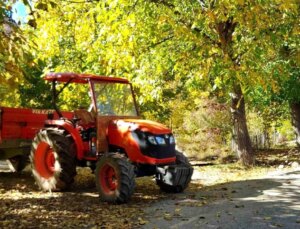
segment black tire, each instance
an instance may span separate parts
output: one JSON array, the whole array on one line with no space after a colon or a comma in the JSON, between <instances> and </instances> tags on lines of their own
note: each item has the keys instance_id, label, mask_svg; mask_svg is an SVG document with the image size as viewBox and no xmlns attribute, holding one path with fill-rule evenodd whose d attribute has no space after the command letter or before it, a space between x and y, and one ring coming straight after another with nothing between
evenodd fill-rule
<instances>
[{"instance_id":1,"label":"black tire","mask_svg":"<svg viewBox=\"0 0 300 229\"><path fill-rule=\"evenodd\" d=\"M160 188L163 192L172 193L180 193L184 191L188 186L191 180L191 176L189 176L184 179L186 179L184 183L181 185L173 186L169 185L158 179L156 179L156 183ZM188 159L183 153L176 151L176 164L182 166L188 167L192 167Z\"/></svg>"},{"instance_id":2,"label":"black tire","mask_svg":"<svg viewBox=\"0 0 300 229\"><path fill-rule=\"evenodd\" d=\"M76 157L75 148L73 140L64 130L56 128L42 129L36 136L33 141L30 157L33 175L38 186L44 191L61 191L69 188L74 181L74 177L76 174Z\"/></svg>"},{"instance_id":3,"label":"black tire","mask_svg":"<svg viewBox=\"0 0 300 229\"><path fill-rule=\"evenodd\" d=\"M27 155L19 155L8 159L7 162L8 160L8 165L11 171L14 172L20 172L29 164L28 161L28 152Z\"/></svg>"},{"instance_id":4,"label":"black tire","mask_svg":"<svg viewBox=\"0 0 300 229\"><path fill-rule=\"evenodd\" d=\"M182 153L178 151L176 151L176 164L188 166L192 166L191 165L187 157Z\"/></svg>"},{"instance_id":5,"label":"black tire","mask_svg":"<svg viewBox=\"0 0 300 229\"><path fill-rule=\"evenodd\" d=\"M135 184L135 178L134 167L127 159L127 158L117 153L109 153L101 157L97 163L96 168L95 174L96 178L96 186L100 196L100 200L107 202L120 204L128 202L134 192Z\"/></svg>"}]
</instances>

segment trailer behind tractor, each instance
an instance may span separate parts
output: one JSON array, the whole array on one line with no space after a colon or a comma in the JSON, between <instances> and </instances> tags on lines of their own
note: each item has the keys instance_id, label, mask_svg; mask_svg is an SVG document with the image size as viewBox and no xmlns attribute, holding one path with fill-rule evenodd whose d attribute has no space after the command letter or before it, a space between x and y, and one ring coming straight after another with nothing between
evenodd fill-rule
<instances>
[{"instance_id":1,"label":"trailer behind tractor","mask_svg":"<svg viewBox=\"0 0 300 229\"><path fill-rule=\"evenodd\" d=\"M29 163L28 157L30 152L32 141L38 130L42 128L49 114L54 114L54 110L44 109L36 109L16 108L0 107L0 160L7 160L10 168L12 171L19 172L23 170L25 166ZM72 118L73 114L72 112L63 112L64 117ZM55 113L55 118L59 118L58 117Z\"/></svg>"}]
</instances>

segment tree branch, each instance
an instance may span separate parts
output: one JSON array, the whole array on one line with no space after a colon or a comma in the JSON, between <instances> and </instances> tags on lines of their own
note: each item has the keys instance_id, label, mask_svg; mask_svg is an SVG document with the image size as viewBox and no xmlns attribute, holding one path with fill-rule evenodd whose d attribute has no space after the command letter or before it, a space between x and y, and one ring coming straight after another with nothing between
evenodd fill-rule
<instances>
[{"instance_id":1,"label":"tree branch","mask_svg":"<svg viewBox=\"0 0 300 229\"><path fill-rule=\"evenodd\" d=\"M139 0L136 0L133 5L131 9L131 11L130 9L127 13L127 16L131 14L135 9L137 5Z\"/></svg>"},{"instance_id":2,"label":"tree branch","mask_svg":"<svg viewBox=\"0 0 300 229\"><path fill-rule=\"evenodd\" d=\"M205 11L209 9L210 7L210 9L214 8L214 6L216 2L216 0L212 0L210 4L209 4L207 0L197 0L200 5L202 9L203 10Z\"/></svg>"},{"instance_id":3,"label":"tree branch","mask_svg":"<svg viewBox=\"0 0 300 229\"><path fill-rule=\"evenodd\" d=\"M66 2L71 3L80 3L78 4L83 3L87 3L100 2L100 0L87 0L79 1L65 0Z\"/></svg>"},{"instance_id":4,"label":"tree branch","mask_svg":"<svg viewBox=\"0 0 300 229\"><path fill-rule=\"evenodd\" d=\"M150 0L150 2L152 2L156 4L161 4L170 8L175 8L175 5L171 3L166 0Z\"/></svg>"},{"instance_id":5,"label":"tree branch","mask_svg":"<svg viewBox=\"0 0 300 229\"><path fill-rule=\"evenodd\" d=\"M150 45L150 47L149 45L147 49L150 50L148 49L154 48L159 45L167 41L172 39L173 37L174 39L174 35L169 35L171 36L165 37L165 38L161 40L156 43Z\"/></svg>"}]
</instances>

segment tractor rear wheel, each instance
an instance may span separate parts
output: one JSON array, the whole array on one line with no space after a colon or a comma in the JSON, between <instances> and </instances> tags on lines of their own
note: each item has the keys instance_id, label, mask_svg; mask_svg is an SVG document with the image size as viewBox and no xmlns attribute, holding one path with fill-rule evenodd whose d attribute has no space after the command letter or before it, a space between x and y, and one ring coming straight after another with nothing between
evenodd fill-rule
<instances>
[{"instance_id":1,"label":"tractor rear wheel","mask_svg":"<svg viewBox=\"0 0 300 229\"><path fill-rule=\"evenodd\" d=\"M190 175L186 177L183 177L184 181L179 185L172 186L165 183L162 180L156 179L156 183L160 188L163 191L169 193L179 193L184 191L188 186L191 180L191 174ZM183 153L176 151L176 163L177 165L191 168L192 167L188 159Z\"/></svg>"},{"instance_id":2,"label":"tractor rear wheel","mask_svg":"<svg viewBox=\"0 0 300 229\"><path fill-rule=\"evenodd\" d=\"M128 202L134 191L135 185L135 178L134 167L127 159L127 158L117 153L109 153L101 157L97 163L95 172L96 178L96 186L100 196L101 200L106 202L117 203L119 204Z\"/></svg>"},{"instance_id":3,"label":"tractor rear wheel","mask_svg":"<svg viewBox=\"0 0 300 229\"><path fill-rule=\"evenodd\" d=\"M42 190L47 191L55 191L64 190L70 187L74 180L74 176L76 175L76 158L75 149L73 141L71 137L67 136L67 134L64 130L56 128L42 129L36 136L33 141L32 147L30 155L30 159L32 168L32 172L37 184Z\"/></svg>"}]
</instances>

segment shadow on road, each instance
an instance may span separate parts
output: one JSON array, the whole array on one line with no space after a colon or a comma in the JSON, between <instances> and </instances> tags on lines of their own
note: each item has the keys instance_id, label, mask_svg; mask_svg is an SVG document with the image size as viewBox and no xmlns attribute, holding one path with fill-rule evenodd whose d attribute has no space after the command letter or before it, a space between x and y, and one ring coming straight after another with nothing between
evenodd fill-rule
<instances>
[{"instance_id":1,"label":"shadow on road","mask_svg":"<svg viewBox=\"0 0 300 229\"><path fill-rule=\"evenodd\" d=\"M206 187L196 191L191 187L194 193L187 193L188 198L184 198L180 200L168 200L155 204L146 210L148 215L153 217L148 217L149 223L142 228L229 228L282 228L300 228L300 171L293 172L272 176L262 179L249 180L233 182Z\"/></svg>"}]
</instances>

